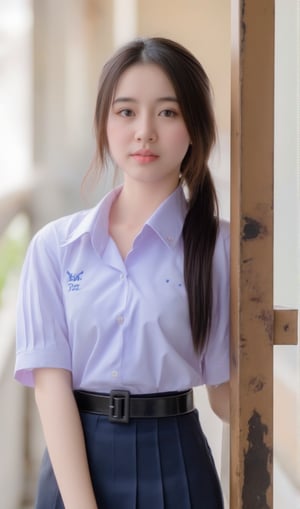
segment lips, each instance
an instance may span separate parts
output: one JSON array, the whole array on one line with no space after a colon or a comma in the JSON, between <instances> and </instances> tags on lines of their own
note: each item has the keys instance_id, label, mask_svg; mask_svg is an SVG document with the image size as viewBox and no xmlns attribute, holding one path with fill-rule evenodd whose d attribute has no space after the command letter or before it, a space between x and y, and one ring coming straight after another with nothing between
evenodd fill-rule
<instances>
[{"instance_id":1,"label":"lips","mask_svg":"<svg viewBox=\"0 0 300 509\"><path fill-rule=\"evenodd\" d=\"M155 161L159 156L155 154L149 150L143 149L141 149L131 154L132 158L136 160L137 162L142 163L147 163Z\"/></svg>"}]
</instances>

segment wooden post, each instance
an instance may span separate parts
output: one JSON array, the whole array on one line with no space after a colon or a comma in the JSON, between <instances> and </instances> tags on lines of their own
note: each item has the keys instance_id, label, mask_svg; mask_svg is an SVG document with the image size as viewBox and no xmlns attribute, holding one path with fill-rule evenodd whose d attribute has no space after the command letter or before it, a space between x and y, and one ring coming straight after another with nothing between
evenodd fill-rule
<instances>
[{"instance_id":1,"label":"wooden post","mask_svg":"<svg viewBox=\"0 0 300 509\"><path fill-rule=\"evenodd\" d=\"M273 150L274 50L274 0L232 0L232 178L231 234L232 264L231 268L232 308L231 332L232 336L231 383L231 460L230 509L273 509L272 482L273 408L273 253Z\"/></svg>"}]
</instances>

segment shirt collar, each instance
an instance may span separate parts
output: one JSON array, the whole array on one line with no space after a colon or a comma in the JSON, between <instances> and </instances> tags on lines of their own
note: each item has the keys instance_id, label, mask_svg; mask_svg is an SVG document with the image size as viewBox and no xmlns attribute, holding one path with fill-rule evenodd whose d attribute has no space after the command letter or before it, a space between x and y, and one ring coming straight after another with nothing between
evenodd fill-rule
<instances>
[{"instance_id":1,"label":"shirt collar","mask_svg":"<svg viewBox=\"0 0 300 509\"><path fill-rule=\"evenodd\" d=\"M154 230L164 243L170 247L175 246L182 232L183 225L187 211L187 202L181 185L179 185L172 194L168 197L163 202L146 222L147 225Z\"/></svg>"},{"instance_id":2,"label":"shirt collar","mask_svg":"<svg viewBox=\"0 0 300 509\"><path fill-rule=\"evenodd\" d=\"M145 223L149 227L158 235L167 246L174 247L181 234L187 209L187 204L182 187L180 184L171 195L167 197ZM71 244L85 234L90 234L92 243L99 253L103 250L107 242L108 232L109 215L111 206L114 200L121 190L122 186L118 186L107 194L98 205L84 213L79 223L74 228L63 242L62 247Z\"/></svg>"}]
</instances>

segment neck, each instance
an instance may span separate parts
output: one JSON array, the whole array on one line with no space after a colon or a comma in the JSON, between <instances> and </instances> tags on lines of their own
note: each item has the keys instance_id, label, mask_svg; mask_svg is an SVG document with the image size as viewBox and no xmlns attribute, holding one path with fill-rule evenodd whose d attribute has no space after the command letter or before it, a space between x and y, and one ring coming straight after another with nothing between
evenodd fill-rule
<instances>
[{"instance_id":1,"label":"neck","mask_svg":"<svg viewBox=\"0 0 300 509\"><path fill-rule=\"evenodd\" d=\"M145 222L165 199L176 189L177 185L167 188L149 183L132 182L128 183L125 181L121 191L113 206L114 210L113 213L118 222L126 223L129 225L140 225L145 223Z\"/></svg>"}]
</instances>

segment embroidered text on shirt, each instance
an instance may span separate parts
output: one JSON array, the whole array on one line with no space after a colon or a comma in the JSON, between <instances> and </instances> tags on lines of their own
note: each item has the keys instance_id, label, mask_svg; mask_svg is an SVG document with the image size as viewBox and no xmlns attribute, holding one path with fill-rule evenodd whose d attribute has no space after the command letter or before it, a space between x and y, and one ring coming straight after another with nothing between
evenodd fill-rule
<instances>
[{"instance_id":1,"label":"embroidered text on shirt","mask_svg":"<svg viewBox=\"0 0 300 509\"><path fill-rule=\"evenodd\" d=\"M84 271L82 271L78 273L72 273L69 271L67 271L68 279L68 285L69 291L79 291L80 289L80 285L78 282L82 280L82 276L84 273Z\"/></svg>"}]
</instances>

